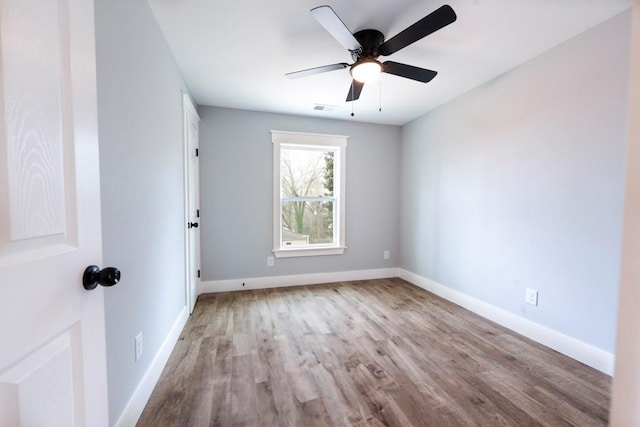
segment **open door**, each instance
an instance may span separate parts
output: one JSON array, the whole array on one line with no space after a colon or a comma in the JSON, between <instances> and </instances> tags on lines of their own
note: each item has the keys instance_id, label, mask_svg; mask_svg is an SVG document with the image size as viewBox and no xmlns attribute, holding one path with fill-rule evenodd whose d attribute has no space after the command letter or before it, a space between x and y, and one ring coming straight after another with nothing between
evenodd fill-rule
<instances>
[{"instance_id":1,"label":"open door","mask_svg":"<svg viewBox=\"0 0 640 427\"><path fill-rule=\"evenodd\" d=\"M0 426L108 426L103 289L85 290L82 280L85 267L101 263L101 236L93 0L0 0Z\"/></svg>"},{"instance_id":2,"label":"open door","mask_svg":"<svg viewBox=\"0 0 640 427\"><path fill-rule=\"evenodd\" d=\"M197 297L197 286L200 280L201 273L200 260L200 215L199 192L199 123L200 119L192 102L187 94L183 94L183 119L184 141L185 183L186 187L185 192L186 196L185 215L187 219L186 230L186 251L187 287L186 291L189 313L193 313Z\"/></svg>"}]
</instances>

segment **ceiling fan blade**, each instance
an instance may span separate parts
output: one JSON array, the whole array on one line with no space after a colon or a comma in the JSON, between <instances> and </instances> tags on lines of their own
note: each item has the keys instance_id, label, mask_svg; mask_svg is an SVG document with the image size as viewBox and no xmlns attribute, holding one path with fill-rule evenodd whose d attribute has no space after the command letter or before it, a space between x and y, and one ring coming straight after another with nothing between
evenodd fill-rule
<instances>
[{"instance_id":1,"label":"ceiling fan blade","mask_svg":"<svg viewBox=\"0 0 640 427\"><path fill-rule=\"evenodd\" d=\"M436 71L421 68L391 61L387 61L383 63L383 72L426 83L430 81L437 75Z\"/></svg>"},{"instance_id":2,"label":"ceiling fan blade","mask_svg":"<svg viewBox=\"0 0 640 427\"><path fill-rule=\"evenodd\" d=\"M311 9L310 13L342 46L351 51L361 49L361 45L331 7L326 5Z\"/></svg>"},{"instance_id":3,"label":"ceiling fan blade","mask_svg":"<svg viewBox=\"0 0 640 427\"><path fill-rule=\"evenodd\" d=\"M355 80L353 80L348 95L345 102L349 102L353 101L358 100L362 91L364 84Z\"/></svg>"},{"instance_id":4,"label":"ceiling fan blade","mask_svg":"<svg viewBox=\"0 0 640 427\"><path fill-rule=\"evenodd\" d=\"M436 31L454 22L458 18L453 10L449 5L445 5L423 18L385 42L379 48L380 55L387 56L392 54L415 42Z\"/></svg>"},{"instance_id":5,"label":"ceiling fan blade","mask_svg":"<svg viewBox=\"0 0 640 427\"><path fill-rule=\"evenodd\" d=\"M349 64L345 63L337 63L334 64L318 67L292 72L285 74L286 78L293 79L312 75L332 71L342 69L349 67Z\"/></svg>"}]
</instances>

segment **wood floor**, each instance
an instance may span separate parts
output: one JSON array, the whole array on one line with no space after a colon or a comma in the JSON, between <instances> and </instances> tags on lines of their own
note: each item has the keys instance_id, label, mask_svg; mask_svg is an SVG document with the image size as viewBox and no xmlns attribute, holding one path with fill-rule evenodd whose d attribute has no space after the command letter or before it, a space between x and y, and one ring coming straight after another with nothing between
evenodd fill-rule
<instances>
[{"instance_id":1,"label":"wood floor","mask_svg":"<svg viewBox=\"0 0 640 427\"><path fill-rule=\"evenodd\" d=\"M610 377L471 313L400 279L385 279L311 286L201 295L137 426L438 426L566 426L607 425L610 396Z\"/></svg>"}]
</instances>

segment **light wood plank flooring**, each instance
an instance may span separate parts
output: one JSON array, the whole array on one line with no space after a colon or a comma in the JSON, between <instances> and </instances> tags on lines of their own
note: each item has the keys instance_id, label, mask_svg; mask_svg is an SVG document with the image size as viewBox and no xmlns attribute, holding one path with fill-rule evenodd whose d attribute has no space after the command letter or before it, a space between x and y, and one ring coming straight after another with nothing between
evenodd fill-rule
<instances>
[{"instance_id":1,"label":"light wood plank flooring","mask_svg":"<svg viewBox=\"0 0 640 427\"><path fill-rule=\"evenodd\" d=\"M610 377L482 318L400 279L384 279L276 289L202 295L199 300L143 413L138 426L458 426L594 426L607 424L610 395Z\"/></svg>"}]
</instances>

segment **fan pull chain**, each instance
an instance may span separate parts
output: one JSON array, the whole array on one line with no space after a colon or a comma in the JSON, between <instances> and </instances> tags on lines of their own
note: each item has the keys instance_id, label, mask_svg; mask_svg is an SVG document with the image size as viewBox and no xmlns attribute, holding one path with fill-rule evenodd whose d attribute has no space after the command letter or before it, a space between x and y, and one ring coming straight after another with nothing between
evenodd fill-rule
<instances>
[{"instance_id":1,"label":"fan pull chain","mask_svg":"<svg viewBox=\"0 0 640 427\"><path fill-rule=\"evenodd\" d=\"M382 79L380 79L379 82L379 112L381 112L382 94Z\"/></svg>"},{"instance_id":2,"label":"fan pull chain","mask_svg":"<svg viewBox=\"0 0 640 427\"><path fill-rule=\"evenodd\" d=\"M354 115L354 102L355 102L353 98L354 98L354 85L352 81L351 90L351 105L352 109L351 116L352 118Z\"/></svg>"}]
</instances>

